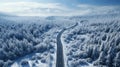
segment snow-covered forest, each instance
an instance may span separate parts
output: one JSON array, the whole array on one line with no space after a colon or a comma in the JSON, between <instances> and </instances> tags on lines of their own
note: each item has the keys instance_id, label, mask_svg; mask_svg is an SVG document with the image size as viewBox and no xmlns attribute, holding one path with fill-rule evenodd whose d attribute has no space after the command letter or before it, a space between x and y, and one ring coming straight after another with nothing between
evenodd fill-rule
<instances>
[{"instance_id":1,"label":"snow-covered forest","mask_svg":"<svg viewBox=\"0 0 120 67\"><path fill-rule=\"evenodd\" d=\"M5 16L0 16L0 67L55 67L56 63L57 41L57 36L62 29L67 28L77 23L78 23L74 28L66 29L63 33L61 39L63 47L63 48L65 67L120 67L120 16L117 14L112 14L108 15L104 15L84 16L73 16L69 17L65 16L66 17L60 16L62 17L57 16L45 17L29 17Z\"/></svg>"},{"instance_id":2,"label":"snow-covered forest","mask_svg":"<svg viewBox=\"0 0 120 67\"><path fill-rule=\"evenodd\" d=\"M74 28L74 29L66 31L63 36L63 41L66 45L65 44L66 50L66 54L65 54L67 58L66 59L66 63L68 67L79 67L83 66L94 67L120 67L120 21L118 16L118 18L114 17L110 18L106 17L101 18L99 17L100 18L86 20L82 21L80 21L79 25Z\"/></svg>"}]
</instances>

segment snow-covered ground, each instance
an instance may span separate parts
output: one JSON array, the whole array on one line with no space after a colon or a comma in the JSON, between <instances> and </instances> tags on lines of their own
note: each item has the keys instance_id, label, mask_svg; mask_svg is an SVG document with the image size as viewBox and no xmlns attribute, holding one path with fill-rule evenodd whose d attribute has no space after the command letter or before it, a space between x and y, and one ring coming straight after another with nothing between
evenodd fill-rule
<instances>
[{"instance_id":1,"label":"snow-covered ground","mask_svg":"<svg viewBox=\"0 0 120 67\"><path fill-rule=\"evenodd\" d=\"M86 16L82 16L62 17L55 16L47 17L28 17L4 16L6 17L0 16L0 67L56 67L56 52L57 48L56 39L58 34L62 29L71 27L72 26L77 23L79 24L74 27L75 28L66 29L61 38L63 47L64 55L65 67L119 67L120 65L120 20L120 16L116 14L111 14L113 15L104 15Z\"/></svg>"}]
</instances>

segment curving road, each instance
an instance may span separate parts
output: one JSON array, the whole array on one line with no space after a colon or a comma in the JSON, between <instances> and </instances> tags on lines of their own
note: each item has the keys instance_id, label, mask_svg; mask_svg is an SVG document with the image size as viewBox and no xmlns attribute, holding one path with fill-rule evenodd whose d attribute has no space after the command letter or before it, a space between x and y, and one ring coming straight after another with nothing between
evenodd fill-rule
<instances>
[{"instance_id":1,"label":"curving road","mask_svg":"<svg viewBox=\"0 0 120 67\"><path fill-rule=\"evenodd\" d=\"M77 22L75 25L65 29L61 30L61 31L57 36L57 53L56 57L57 55L56 62L56 67L64 67L64 59L63 48L61 40L61 36L64 31L69 29L73 28L79 24Z\"/></svg>"}]
</instances>

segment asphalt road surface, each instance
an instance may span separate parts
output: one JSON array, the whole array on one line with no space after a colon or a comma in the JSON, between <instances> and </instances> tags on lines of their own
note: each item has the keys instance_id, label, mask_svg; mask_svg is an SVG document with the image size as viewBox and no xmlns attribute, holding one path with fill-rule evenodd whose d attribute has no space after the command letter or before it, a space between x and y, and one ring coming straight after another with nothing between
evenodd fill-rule
<instances>
[{"instance_id":1,"label":"asphalt road surface","mask_svg":"<svg viewBox=\"0 0 120 67\"><path fill-rule=\"evenodd\" d=\"M57 36L57 56L56 63L56 67L64 67L64 59L63 48L61 40L62 33L66 30L73 28L79 24L77 22L75 25L68 28L66 28L60 31L60 32Z\"/></svg>"}]
</instances>

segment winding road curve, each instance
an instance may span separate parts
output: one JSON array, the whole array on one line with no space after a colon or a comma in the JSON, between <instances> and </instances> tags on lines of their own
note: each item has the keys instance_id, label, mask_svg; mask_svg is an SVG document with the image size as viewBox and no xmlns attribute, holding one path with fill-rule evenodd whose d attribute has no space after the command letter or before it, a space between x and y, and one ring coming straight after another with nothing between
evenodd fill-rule
<instances>
[{"instance_id":1,"label":"winding road curve","mask_svg":"<svg viewBox=\"0 0 120 67\"><path fill-rule=\"evenodd\" d=\"M63 48L61 40L62 33L66 30L76 27L78 24L77 22L76 24L68 28L66 28L60 31L60 32L57 36L57 53L56 57L57 55L56 62L56 67L64 67L64 59Z\"/></svg>"}]
</instances>

